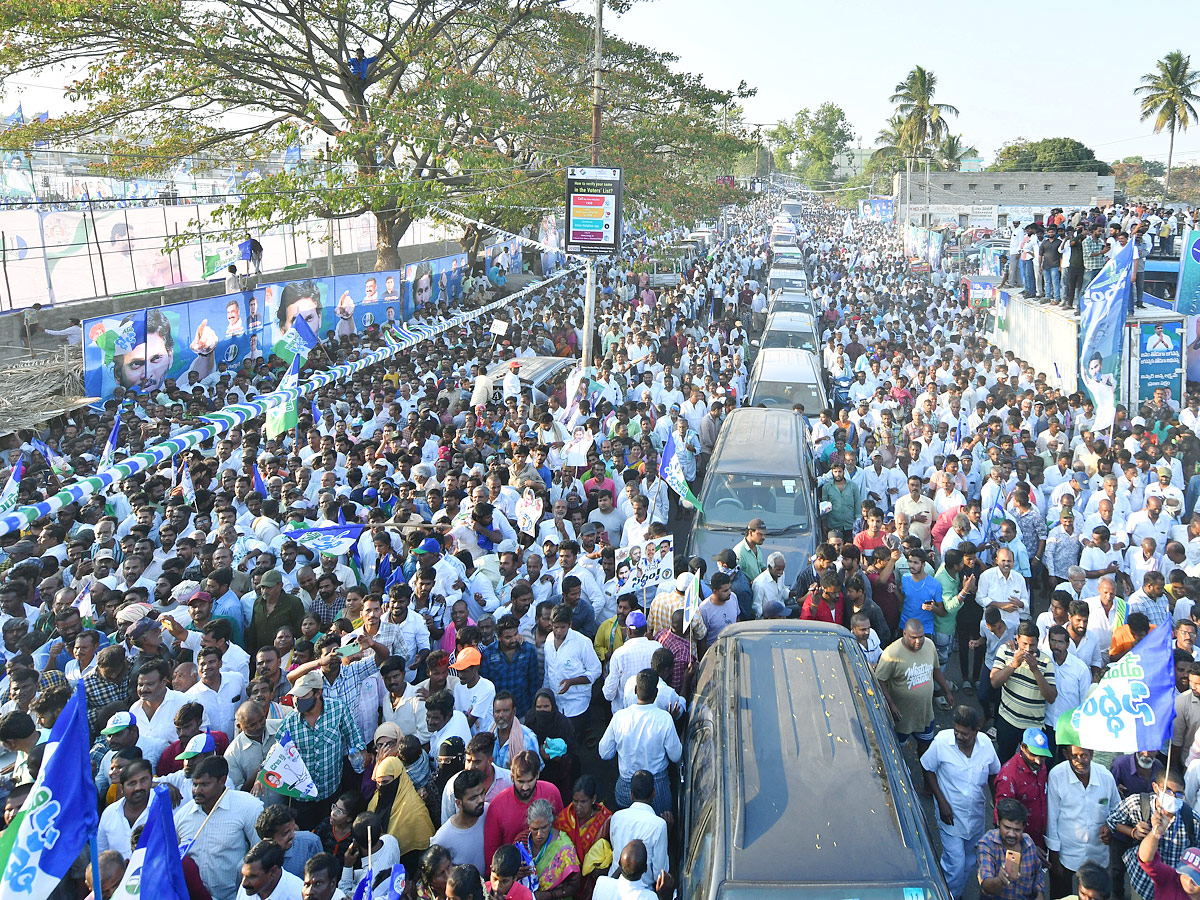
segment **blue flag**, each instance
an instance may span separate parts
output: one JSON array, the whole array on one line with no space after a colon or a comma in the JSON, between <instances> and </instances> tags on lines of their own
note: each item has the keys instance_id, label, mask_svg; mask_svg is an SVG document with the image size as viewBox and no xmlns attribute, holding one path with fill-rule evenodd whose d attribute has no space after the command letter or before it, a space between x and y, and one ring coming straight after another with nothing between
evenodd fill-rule
<instances>
[{"instance_id":1,"label":"blue flag","mask_svg":"<svg viewBox=\"0 0 1200 900\"><path fill-rule=\"evenodd\" d=\"M693 494L688 484L679 461L674 432L670 432L660 458L659 475L680 498L688 502L695 508L702 511L700 502Z\"/></svg>"},{"instance_id":2,"label":"blue flag","mask_svg":"<svg viewBox=\"0 0 1200 900\"><path fill-rule=\"evenodd\" d=\"M353 896L353 900L371 900L373 884L373 872L369 865L367 871L357 885Z\"/></svg>"},{"instance_id":3,"label":"blue flag","mask_svg":"<svg viewBox=\"0 0 1200 900\"><path fill-rule=\"evenodd\" d=\"M311 412L314 426L319 425L321 418L321 414L314 398L311 402Z\"/></svg>"},{"instance_id":4,"label":"blue flag","mask_svg":"<svg viewBox=\"0 0 1200 900\"><path fill-rule=\"evenodd\" d=\"M264 499L268 496L267 489L256 463L253 463L253 490L260 494Z\"/></svg>"},{"instance_id":5,"label":"blue flag","mask_svg":"<svg viewBox=\"0 0 1200 900\"><path fill-rule=\"evenodd\" d=\"M280 339L274 345L273 352L283 360L290 363L297 358L303 361L317 344L318 339L303 316L296 316L291 325Z\"/></svg>"},{"instance_id":6,"label":"blue flag","mask_svg":"<svg viewBox=\"0 0 1200 900\"><path fill-rule=\"evenodd\" d=\"M160 785L154 788L147 811L147 819L136 848L129 860L124 877L115 895L128 900L141 895L143 885L148 887L155 900L188 900L189 896L184 877L177 835L167 786Z\"/></svg>"},{"instance_id":7,"label":"blue flag","mask_svg":"<svg viewBox=\"0 0 1200 900\"><path fill-rule=\"evenodd\" d=\"M1070 721L1078 735L1079 745L1092 750L1125 753L1159 750L1171 735L1175 711L1175 691L1172 630L1168 623L1156 627L1117 662L1109 667L1102 679L1080 706L1070 714Z\"/></svg>"},{"instance_id":8,"label":"blue flag","mask_svg":"<svg viewBox=\"0 0 1200 900\"><path fill-rule=\"evenodd\" d=\"M357 524L317 528L301 529L284 532L285 536L295 540L298 544L328 556L340 556L349 552L355 545L358 539L367 526Z\"/></svg>"},{"instance_id":9,"label":"blue flag","mask_svg":"<svg viewBox=\"0 0 1200 900\"><path fill-rule=\"evenodd\" d=\"M1094 432L1103 431L1111 427L1115 420L1117 383L1115 374L1120 371L1123 338L1135 265L1135 243L1131 241L1111 259L1083 292L1080 329L1079 383L1091 397L1095 406L1095 419L1092 426Z\"/></svg>"},{"instance_id":10,"label":"blue flag","mask_svg":"<svg viewBox=\"0 0 1200 900\"><path fill-rule=\"evenodd\" d=\"M0 864L4 868L0 879L0 895L6 899L44 900L66 875L99 825L97 790L91 775L90 746L84 690L82 680L54 725L47 742L43 765L31 790L20 810L0 837Z\"/></svg>"},{"instance_id":11,"label":"blue flag","mask_svg":"<svg viewBox=\"0 0 1200 900\"><path fill-rule=\"evenodd\" d=\"M405 867L400 863L396 863L393 867L389 882L389 900L398 900L403 894L406 883L406 874Z\"/></svg>"}]
</instances>

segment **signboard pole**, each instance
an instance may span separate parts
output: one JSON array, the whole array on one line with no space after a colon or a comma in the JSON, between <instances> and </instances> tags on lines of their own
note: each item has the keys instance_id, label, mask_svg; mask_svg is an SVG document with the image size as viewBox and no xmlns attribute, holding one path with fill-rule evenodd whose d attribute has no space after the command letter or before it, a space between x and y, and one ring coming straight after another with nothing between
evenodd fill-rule
<instances>
[{"instance_id":1,"label":"signboard pole","mask_svg":"<svg viewBox=\"0 0 1200 900\"><path fill-rule=\"evenodd\" d=\"M581 357L582 364L585 368L593 365L594 349L595 321L595 302L596 298L595 283L595 270L593 257L588 256L586 263L586 284L584 308L584 330Z\"/></svg>"}]
</instances>

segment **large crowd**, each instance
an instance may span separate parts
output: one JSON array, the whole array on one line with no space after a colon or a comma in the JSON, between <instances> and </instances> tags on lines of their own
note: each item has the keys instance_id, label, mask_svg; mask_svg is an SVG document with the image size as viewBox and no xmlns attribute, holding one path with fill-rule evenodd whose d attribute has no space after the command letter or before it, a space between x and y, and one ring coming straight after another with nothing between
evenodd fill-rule
<instances>
[{"instance_id":1,"label":"large crowd","mask_svg":"<svg viewBox=\"0 0 1200 900\"><path fill-rule=\"evenodd\" d=\"M1098 434L1093 405L984 339L983 323L949 271L914 274L891 228L860 223L848 236L843 212L812 199L799 226L828 374L852 379L843 408L804 411L817 469L821 540L802 571L789 572L761 519L711 560L670 553L696 512L657 473L669 442L697 496L723 419L746 397L749 353L771 299L769 229L779 201L768 195L739 208L712 252L688 255L675 285L654 289L643 262L682 234L643 235L599 267L596 361L585 379L569 367L546 385L521 381L523 359L581 354L584 286L576 274L513 302L503 340L478 321L317 394L295 430L269 439L260 427L233 428L187 455L188 491L177 459L0 539L0 628L5 665L0 742L9 754L5 823L20 810L39 771L47 732L82 681L101 808L99 886L83 855L55 896L112 898L138 839L155 785L168 785L191 900L330 900L352 896L369 870L376 900L388 900L397 865L407 873L404 896L421 900L670 898L680 830L675 814L684 723L699 660L735 620L796 618L845 625L872 667L922 790L931 794L949 892L1012 899L1108 898L1199 895L1200 663L1192 661L1200 612L1199 397L1157 397ZM1152 750L1113 758L1058 739L1056 724L1139 639L1155 628L1172 628L1178 698L1170 770ZM39 437L81 475L97 464L119 408L123 416L118 459L187 428L193 417L276 388L286 366L274 357L230 372L221 363L203 384L123 396L50 422ZM259 775L280 734L292 739L316 792L295 799ZM375 328L362 335L328 335L308 357L305 372L353 359L385 340ZM335 557L309 548L300 531L367 524L351 550ZM22 503L53 493L61 476L41 456L27 453ZM417 314L430 323L451 311L433 305ZM653 546L670 565L646 565Z\"/></svg>"}]
</instances>

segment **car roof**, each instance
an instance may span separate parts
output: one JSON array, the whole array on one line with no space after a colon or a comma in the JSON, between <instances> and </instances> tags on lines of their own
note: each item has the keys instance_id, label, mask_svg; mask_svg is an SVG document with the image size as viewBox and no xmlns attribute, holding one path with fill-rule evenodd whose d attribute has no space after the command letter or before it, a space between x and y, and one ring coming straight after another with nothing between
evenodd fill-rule
<instances>
[{"instance_id":1,"label":"car roof","mask_svg":"<svg viewBox=\"0 0 1200 900\"><path fill-rule=\"evenodd\" d=\"M711 459L710 471L757 474L767 476L794 477L805 469L802 455L799 417L789 409L743 408L732 411L721 428Z\"/></svg>"},{"instance_id":2,"label":"car roof","mask_svg":"<svg viewBox=\"0 0 1200 900\"><path fill-rule=\"evenodd\" d=\"M522 382L533 384L543 380L569 365L577 364L576 360L561 357L547 356L522 357L517 360L520 364L519 377ZM488 376L506 373L512 361L508 360L502 360L489 367L487 371Z\"/></svg>"},{"instance_id":3,"label":"car roof","mask_svg":"<svg viewBox=\"0 0 1200 900\"><path fill-rule=\"evenodd\" d=\"M914 851L915 837L904 824L918 803L902 777L897 781L907 795L895 796L887 771L896 772L895 759L887 759L872 728L880 728L881 714L872 719L870 707L879 701L864 696L859 684L865 674L850 636L838 627L818 623L780 622L763 629L760 622L730 627L720 638L733 644L727 651L726 687L735 704L734 733L725 735L724 747L737 769L731 770L729 879L734 882L815 883L910 883L927 877ZM855 860L849 871L845 861Z\"/></svg>"},{"instance_id":4,"label":"car roof","mask_svg":"<svg viewBox=\"0 0 1200 900\"><path fill-rule=\"evenodd\" d=\"M806 312L787 310L779 310L771 313L765 325L764 333L775 330L784 331L811 331L815 333L816 329L814 316Z\"/></svg>"},{"instance_id":5,"label":"car roof","mask_svg":"<svg viewBox=\"0 0 1200 900\"><path fill-rule=\"evenodd\" d=\"M764 348L757 356L752 374L752 381L777 382L781 381L796 382L800 381L821 383L821 370L818 358L814 353L802 349L780 348Z\"/></svg>"}]
</instances>

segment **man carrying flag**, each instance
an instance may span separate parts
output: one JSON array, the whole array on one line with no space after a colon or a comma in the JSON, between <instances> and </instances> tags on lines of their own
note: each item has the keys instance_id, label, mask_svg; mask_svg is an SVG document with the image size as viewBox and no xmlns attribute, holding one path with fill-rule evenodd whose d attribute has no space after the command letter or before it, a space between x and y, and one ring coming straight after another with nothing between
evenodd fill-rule
<instances>
[{"instance_id":1,"label":"man carrying flag","mask_svg":"<svg viewBox=\"0 0 1200 900\"><path fill-rule=\"evenodd\" d=\"M121 414L122 410L118 408L113 427L107 440L98 465L97 471L101 471L111 466L113 462L118 443L118 436L121 423Z\"/></svg>"},{"instance_id":2,"label":"man carrying flag","mask_svg":"<svg viewBox=\"0 0 1200 900\"><path fill-rule=\"evenodd\" d=\"M64 877L99 826L98 801L89 754L90 745L84 689L82 681L55 723L47 742L41 769L22 807L0 836L0 864L4 867L0 880L0 897L4 900L45 900Z\"/></svg>"},{"instance_id":3,"label":"man carrying flag","mask_svg":"<svg viewBox=\"0 0 1200 900\"><path fill-rule=\"evenodd\" d=\"M295 428L298 424L298 404L295 398L280 399L276 398L270 401L266 417L266 433L269 438L273 438L284 432ZM296 390L299 385L300 356L294 355L288 370L279 385L278 390Z\"/></svg>"},{"instance_id":4,"label":"man carrying flag","mask_svg":"<svg viewBox=\"0 0 1200 900\"><path fill-rule=\"evenodd\" d=\"M682 501L686 501L694 508L702 512L700 501L695 497L688 483L689 479L685 463L690 461L691 477L695 478L695 453L700 448L694 432L689 430L686 419L681 416L678 420L678 430L670 433L664 446L660 462L659 475ZM679 444L682 444L686 459L681 458Z\"/></svg>"}]
</instances>

